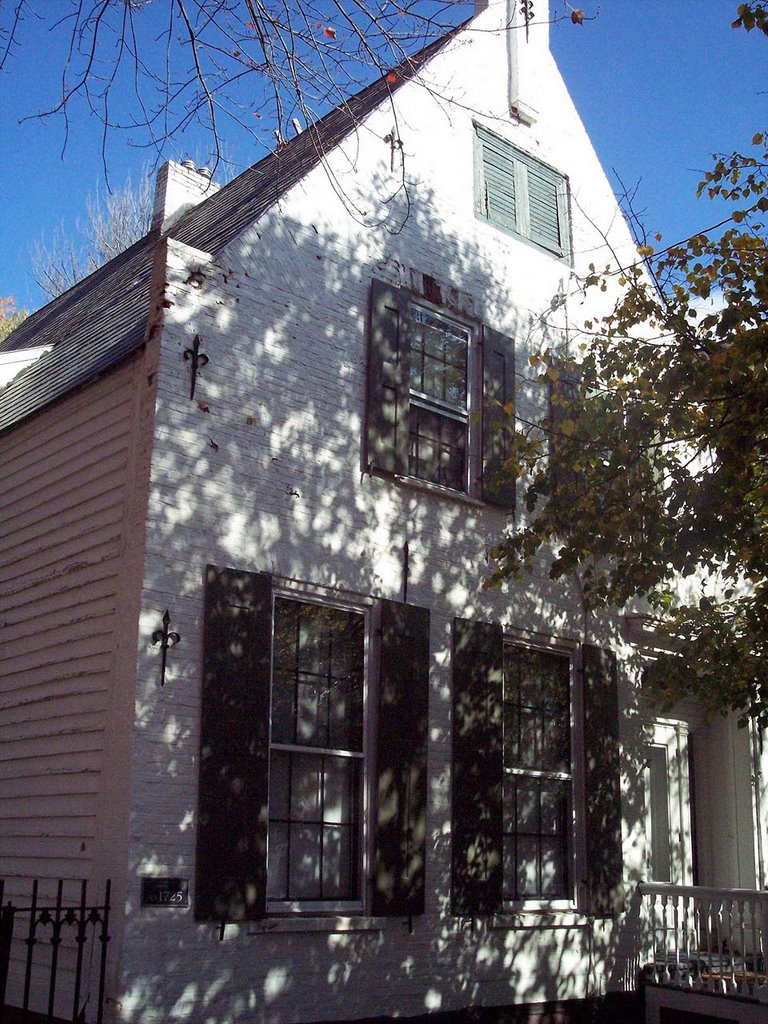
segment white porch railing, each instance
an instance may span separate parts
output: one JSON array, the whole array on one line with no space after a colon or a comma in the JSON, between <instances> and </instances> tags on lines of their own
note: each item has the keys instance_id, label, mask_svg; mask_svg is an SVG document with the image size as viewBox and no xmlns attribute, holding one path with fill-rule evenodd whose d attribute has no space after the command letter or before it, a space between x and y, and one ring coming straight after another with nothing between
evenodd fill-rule
<instances>
[{"instance_id":1,"label":"white porch railing","mask_svg":"<svg viewBox=\"0 0 768 1024\"><path fill-rule=\"evenodd\" d=\"M638 888L642 897L650 947L648 963L645 968L646 981L657 984L718 994L738 996L768 1003L768 892L740 889L724 889L641 882Z\"/></svg>"}]
</instances>

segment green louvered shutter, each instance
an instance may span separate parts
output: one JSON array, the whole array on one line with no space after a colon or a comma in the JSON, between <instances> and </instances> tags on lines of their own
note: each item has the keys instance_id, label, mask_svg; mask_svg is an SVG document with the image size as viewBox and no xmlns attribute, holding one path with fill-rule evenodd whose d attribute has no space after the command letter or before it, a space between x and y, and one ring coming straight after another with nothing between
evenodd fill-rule
<instances>
[{"instance_id":1,"label":"green louvered shutter","mask_svg":"<svg viewBox=\"0 0 768 1024\"><path fill-rule=\"evenodd\" d=\"M527 238L559 256L567 256L570 251L570 231L567 181L563 175L480 125L475 125L476 137L476 193L475 206L478 216L497 226Z\"/></svg>"},{"instance_id":2,"label":"green louvered shutter","mask_svg":"<svg viewBox=\"0 0 768 1024\"><path fill-rule=\"evenodd\" d=\"M478 181L477 212L492 223L518 233L518 201L515 163L513 157L514 150L509 144L481 126L476 124L478 144L477 158L481 166L478 169Z\"/></svg>"},{"instance_id":3,"label":"green louvered shutter","mask_svg":"<svg viewBox=\"0 0 768 1024\"><path fill-rule=\"evenodd\" d=\"M268 783L272 601L270 576L208 566L206 577L198 817L195 915L198 920L235 921L262 917L266 907L266 856L268 813Z\"/></svg>"},{"instance_id":4,"label":"green louvered shutter","mask_svg":"<svg viewBox=\"0 0 768 1024\"><path fill-rule=\"evenodd\" d=\"M452 841L452 912L458 916L497 912L502 906L503 797L502 703L503 697L503 634L501 625L455 619L453 634L453 718Z\"/></svg>"},{"instance_id":5,"label":"green louvered shutter","mask_svg":"<svg viewBox=\"0 0 768 1024\"><path fill-rule=\"evenodd\" d=\"M620 912L624 905L619 723L618 710L618 682L616 656L611 652L585 643L582 647L584 717L585 775L585 826L587 854L588 913L598 916L611 916Z\"/></svg>"},{"instance_id":6,"label":"green louvered shutter","mask_svg":"<svg viewBox=\"0 0 768 1024\"><path fill-rule=\"evenodd\" d=\"M373 913L379 915L407 915L424 913L424 897L426 836L429 633L430 616L427 609L384 600L381 607L380 683L379 691L376 770L377 789Z\"/></svg>"},{"instance_id":7,"label":"green louvered shutter","mask_svg":"<svg viewBox=\"0 0 768 1024\"><path fill-rule=\"evenodd\" d=\"M373 279L371 293L367 426L367 463L369 467L396 473L407 474L408 462L409 365L410 351L410 295L406 290Z\"/></svg>"},{"instance_id":8,"label":"green louvered shutter","mask_svg":"<svg viewBox=\"0 0 768 1024\"><path fill-rule=\"evenodd\" d=\"M547 249L561 256L566 255L569 249L569 230L567 218L567 204L563 200L565 196L565 185L563 177L553 170L533 160L529 159L525 161L527 168L528 201L530 232L530 238Z\"/></svg>"},{"instance_id":9,"label":"green louvered shutter","mask_svg":"<svg viewBox=\"0 0 768 1024\"><path fill-rule=\"evenodd\" d=\"M504 410L504 406L515 405L515 365L514 340L486 326L483 330L483 412L482 429L483 459L482 482L483 498L489 502L511 510L515 506L515 480L503 475L504 464L510 453L512 436L514 432L514 412L508 416Z\"/></svg>"}]
</instances>

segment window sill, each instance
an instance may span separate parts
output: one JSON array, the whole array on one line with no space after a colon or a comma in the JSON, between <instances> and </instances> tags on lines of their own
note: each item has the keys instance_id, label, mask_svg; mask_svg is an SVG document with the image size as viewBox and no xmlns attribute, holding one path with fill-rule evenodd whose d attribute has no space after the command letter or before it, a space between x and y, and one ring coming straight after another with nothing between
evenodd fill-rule
<instances>
[{"instance_id":1,"label":"window sill","mask_svg":"<svg viewBox=\"0 0 768 1024\"><path fill-rule=\"evenodd\" d=\"M382 931L401 923L407 925L407 918L340 915L316 916L295 915L269 917L249 925L247 935L271 933L315 932L330 933L373 931Z\"/></svg>"},{"instance_id":2,"label":"window sill","mask_svg":"<svg viewBox=\"0 0 768 1024\"><path fill-rule=\"evenodd\" d=\"M492 506L473 495L414 477L388 472L374 468L371 475L378 478L393 481L399 485L412 489L422 491L429 494L455 502L459 502L479 508L487 508Z\"/></svg>"},{"instance_id":3,"label":"window sill","mask_svg":"<svg viewBox=\"0 0 768 1024\"><path fill-rule=\"evenodd\" d=\"M578 928L585 927L591 922L588 916L575 910L555 910L549 911L537 909L528 910L522 909L492 915L489 924L490 930L553 929Z\"/></svg>"}]
</instances>

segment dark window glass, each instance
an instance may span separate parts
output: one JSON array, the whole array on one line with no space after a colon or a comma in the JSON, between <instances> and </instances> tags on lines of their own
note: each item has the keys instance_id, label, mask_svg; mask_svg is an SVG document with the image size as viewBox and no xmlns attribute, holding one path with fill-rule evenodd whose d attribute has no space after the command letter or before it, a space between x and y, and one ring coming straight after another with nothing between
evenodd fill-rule
<instances>
[{"instance_id":1,"label":"dark window glass","mask_svg":"<svg viewBox=\"0 0 768 1024\"><path fill-rule=\"evenodd\" d=\"M409 472L412 476L456 489L465 489L466 424L411 403L409 417Z\"/></svg>"},{"instance_id":2,"label":"dark window glass","mask_svg":"<svg viewBox=\"0 0 768 1024\"><path fill-rule=\"evenodd\" d=\"M437 316L419 307L412 308L412 332L409 369L410 398L409 415L409 455L408 472L412 476L458 490L467 488L466 461L468 426L468 381L469 331L462 325Z\"/></svg>"},{"instance_id":3,"label":"dark window glass","mask_svg":"<svg viewBox=\"0 0 768 1024\"><path fill-rule=\"evenodd\" d=\"M272 714L272 742L357 751L362 751L363 655L364 617L360 614L279 598L275 602Z\"/></svg>"},{"instance_id":4,"label":"dark window glass","mask_svg":"<svg viewBox=\"0 0 768 1024\"><path fill-rule=\"evenodd\" d=\"M572 786L570 744L570 664L566 657L548 652L507 645L504 656L504 891L507 899L517 900L529 898L545 899L566 898L569 892L571 797Z\"/></svg>"},{"instance_id":5,"label":"dark window glass","mask_svg":"<svg viewBox=\"0 0 768 1024\"><path fill-rule=\"evenodd\" d=\"M411 389L465 413L467 401L467 376L468 332L462 328L419 308L415 308L412 313L413 323L410 358L410 385Z\"/></svg>"},{"instance_id":6,"label":"dark window glass","mask_svg":"<svg viewBox=\"0 0 768 1024\"><path fill-rule=\"evenodd\" d=\"M350 900L360 898L360 858L363 682L364 664L364 615L357 613L279 598L275 599L269 805L268 868L268 898L296 902Z\"/></svg>"}]
</instances>

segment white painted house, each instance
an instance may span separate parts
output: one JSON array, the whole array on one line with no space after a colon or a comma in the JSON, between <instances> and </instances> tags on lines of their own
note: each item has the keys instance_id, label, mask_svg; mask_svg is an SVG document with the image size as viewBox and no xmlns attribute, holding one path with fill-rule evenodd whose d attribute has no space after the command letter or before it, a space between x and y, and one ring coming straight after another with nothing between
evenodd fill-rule
<instances>
[{"instance_id":1,"label":"white painted house","mask_svg":"<svg viewBox=\"0 0 768 1024\"><path fill-rule=\"evenodd\" d=\"M546 3L536 2L538 20L525 25L519 4L494 4L220 189L192 167L169 165L160 174L153 231L122 255L32 316L0 347L0 364L16 366L0 397L0 875L13 905L55 906L59 878L61 946L50 947L51 923L38 922L34 967L24 996L29 912L17 912L6 1001L89 1021L283 1024L428 1016L430 1020L578 1021L608 991L622 1020L632 1021L639 968L650 963L647 1013L678 997L700 1019L765 1020L768 858L768 747L760 736L687 706L661 718L642 699L640 677L651 648L630 615L584 619L575 589L534 576L503 591L482 590L489 548L524 515L496 472L505 457L499 407L513 401L519 420L541 419L549 399L527 357L544 346L568 347L570 325L608 309L616 296L585 296L579 284L590 264L634 260L633 241L548 49ZM77 993L75 922L82 878L89 881L87 906L111 883L109 921L84 935ZM61 961L53 1001L45 972L55 954ZM98 935L107 936L102 993Z\"/></svg>"}]
</instances>

